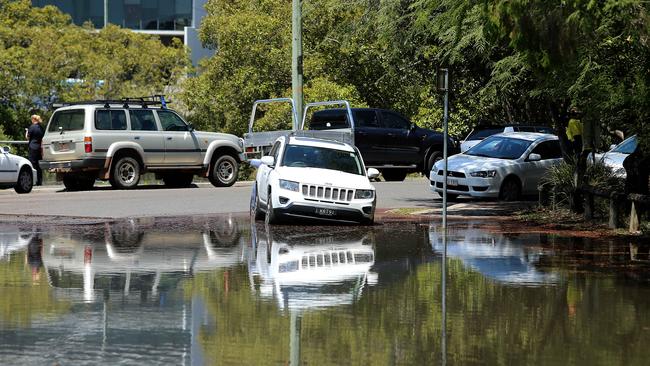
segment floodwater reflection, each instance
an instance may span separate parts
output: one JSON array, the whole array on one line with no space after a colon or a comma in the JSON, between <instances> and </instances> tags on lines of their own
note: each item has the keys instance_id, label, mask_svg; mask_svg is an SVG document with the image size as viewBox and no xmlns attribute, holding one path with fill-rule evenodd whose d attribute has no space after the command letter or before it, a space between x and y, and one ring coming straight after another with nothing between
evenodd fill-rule
<instances>
[{"instance_id":1,"label":"floodwater reflection","mask_svg":"<svg viewBox=\"0 0 650 366\"><path fill-rule=\"evenodd\" d=\"M371 227L269 227L251 222L247 217L224 216L212 218L135 220L109 225L41 230L37 228L1 227L0 251L0 364L241 364L245 365L440 364L443 359L449 364L645 364L650 354L646 343L650 335L648 245L637 243L574 239L538 234L504 232L484 223L453 224L449 231L446 270L446 338L443 344L441 234L437 224L398 223Z\"/></svg>"}]
</instances>

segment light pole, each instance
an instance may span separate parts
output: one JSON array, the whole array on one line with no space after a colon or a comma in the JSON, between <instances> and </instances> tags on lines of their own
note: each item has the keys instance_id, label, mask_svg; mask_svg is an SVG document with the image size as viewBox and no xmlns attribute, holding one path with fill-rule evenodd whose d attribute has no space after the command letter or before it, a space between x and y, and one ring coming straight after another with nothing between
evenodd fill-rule
<instances>
[{"instance_id":1,"label":"light pole","mask_svg":"<svg viewBox=\"0 0 650 366\"><path fill-rule=\"evenodd\" d=\"M446 68L441 68L438 70L437 91L444 92L443 135L443 157L444 161L443 170L443 197L442 220L443 243L442 270L442 294L441 298L442 306L442 318L441 325L442 329L441 342L442 364L446 366L446 275L447 249L447 193L448 161L448 105L449 83L449 70Z\"/></svg>"},{"instance_id":2,"label":"light pole","mask_svg":"<svg viewBox=\"0 0 650 366\"><path fill-rule=\"evenodd\" d=\"M292 95L295 105L297 117L295 123L300 124L302 120L303 108L303 62L302 43L301 4L302 0L292 0ZM295 131L299 126L293 126Z\"/></svg>"}]
</instances>

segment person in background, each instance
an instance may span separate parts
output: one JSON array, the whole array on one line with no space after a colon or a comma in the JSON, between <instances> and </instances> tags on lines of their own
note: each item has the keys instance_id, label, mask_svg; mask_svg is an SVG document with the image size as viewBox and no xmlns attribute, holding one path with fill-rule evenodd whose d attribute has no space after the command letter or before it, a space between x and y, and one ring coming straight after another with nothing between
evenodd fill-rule
<instances>
[{"instance_id":1,"label":"person in background","mask_svg":"<svg viewBox=\"0 0 650 366\"><path fill-rule=\"evenodd\" d=\"M44 134L44 130L41 124L42 120L39 115L31 115L31 126L25 130L25 137L29 142L28 146L29 150L28 158L34 168L37 172L37 181L35 185L38 186L42 185L42 171L39 165L39 162L42 158L41 145Z\"/></svg>"},{"instance_id":2,"label":"person in background","mask_svg":"<svg viewBox=\"0 0 650 366\"><path fill-rule=\"evenodd\" d=\"M570 119L569 119L567 128L566 129L566 134L568 139L571 143L573 151L574 156L578 157L581 153L583 149L583 140L582 142L583 126L580 117L579 113L575 107L571 109L569 115Z\"/></svg>"}]
</instances>

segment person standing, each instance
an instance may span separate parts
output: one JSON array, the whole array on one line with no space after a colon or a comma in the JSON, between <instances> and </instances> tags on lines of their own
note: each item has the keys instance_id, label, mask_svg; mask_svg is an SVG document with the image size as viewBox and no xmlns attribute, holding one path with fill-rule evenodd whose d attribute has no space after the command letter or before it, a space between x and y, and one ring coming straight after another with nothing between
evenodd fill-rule
<instances>
[{"instance_id":1,"label":"person standing","mask_svg":"<svg viewBox=\"0 0 650 366\"><path fill-rule=\"evenodd\" d=\"M42 171L39 165L39 162L42 158L41 144L44 134L44 130L41 124L42 120L40 116L35 114L31 116L31 126L26 129L25 137L29 142L28 146L29 150L29 154L28 158L34 168L37 172L37 181L35 185L38 186L42 185Z\"/></svg>"},{"instance_id":2,"label":"person standing","mask_svg":"<svg viewBox=\"0 0 650 366\"><path fill-rule=\"evenodd\" d=\"M569 115L570 119L569 118L568 125L566 131L567 138L571 144L573 150L573 154L577 159L580 155L583 150L583 126L582 122L580 118L580 114L576 108L572 108Z\"/></svg>"}]
</instances>

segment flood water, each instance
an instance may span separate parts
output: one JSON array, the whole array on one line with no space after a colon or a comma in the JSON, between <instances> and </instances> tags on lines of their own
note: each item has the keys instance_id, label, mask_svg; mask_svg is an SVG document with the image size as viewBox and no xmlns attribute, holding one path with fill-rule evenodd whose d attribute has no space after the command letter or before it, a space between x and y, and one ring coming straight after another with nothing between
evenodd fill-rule
<instances>
[{"instance_id":1,"label":"flood water","mask_svg":"<svg viewBox=\"0 0 650 366\"><path fill-rule=\"evenodd\" d=\"M489 222L452 223L447 238L447 259L443 263L444 239L438 223L391 223L369 227L265 227L262 223L252 224L248 217L227 216L212 218L137 220L108 225L51 228L0 226L0 365L162 364L208 365L383 365L468 364L647 365L650 358L650 246L627 241L568 238L545 234L518 233Z\"/></svg>"}]
</instances>

